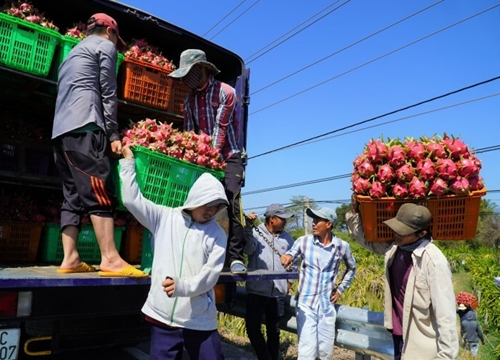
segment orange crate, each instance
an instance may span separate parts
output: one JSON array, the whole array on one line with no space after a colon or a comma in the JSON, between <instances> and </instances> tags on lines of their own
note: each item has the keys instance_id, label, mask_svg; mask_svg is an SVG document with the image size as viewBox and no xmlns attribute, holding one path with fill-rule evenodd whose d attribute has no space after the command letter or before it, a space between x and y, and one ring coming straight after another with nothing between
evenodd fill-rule
<instances>
[{"instance_id":1,"label":"orange crate","mask_svg":"<svg viewBox=\"0 0 500 360\"><path fill-rule=\"evenodd\" d=\"M18 222L0 222L0 261L7 262L34 262L36 259L42 231L44 224L42 223Z\"/></svg>"},{"instance_id":2,"label":"orange crate","mask_svg":"<svg viewBox=\"0 0 500 360\"><path fill-rule=\"evenodd\" d=\"M366 240L371 241L384 242L393 240L393 233L391 229L382 222L394 217L402 204L410 202L426 206L430 211L432 215L431 228L432 237L436 240L467 240L475 237L479 213L481 199L486 193L486 187L481 190L472 192L467 196L446 195L439 198L433 198L417 200L405 199L399 199L392 197L373 199L371 197L358 195L356 197L360 205L360 211L364 227Z\"/></svg>"},{"instance_id":3,"label":"orange crate","mask_svg":"<svg viewBox=\"0 0 500 360\"><path fill-rule=\"evenodd\" d=\"M132 264L141 264L142 248L142 243L144 228L142 227L127 227L125 234L124 242L122 243L121 252L122 258L126 261Z\"/></svg>"},{"instance_id":4,"label":"orange crate","mask_svg":"<svg viewBox=\"0 0 500 360\"><path fill-rule=\"evenodd\" d=\"M173 80L168 77L169 71L135 60L128 58L124 58L122 65L122 92L121 97L126 100L136 103L166 110L168 110Z\"/></svg>"},{"instance_id":5,"label":"orange crate","mask_svg":"<svg viewBox=\"0 0 500 360\"><path fill-rule=\"evenodd\" d=\"M177 80L173 80L171 99L170 108L169 106L169 111L175 114L182 115L184 114L184 101L187 95L189 94L190 90L188 86L184 85L181 81Z\"/></svg>"}]
</instances>

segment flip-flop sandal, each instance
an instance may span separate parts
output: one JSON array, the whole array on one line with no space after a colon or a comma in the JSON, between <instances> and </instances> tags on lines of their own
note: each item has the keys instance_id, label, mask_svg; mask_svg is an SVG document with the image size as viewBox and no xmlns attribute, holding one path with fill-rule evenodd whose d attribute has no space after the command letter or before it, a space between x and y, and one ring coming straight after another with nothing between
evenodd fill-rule
<instances>
[{"instance_id":1,"label":"flip-flop sandal","mask_svg":"<svg viewBox=\"0 0 500 360\"><path fill-rule=\"evenodd\" d=\"M82 262L77 268L73 269L60 269L62 268L57 269L57 273L63 274L80 273L91 272L95 272L96 270L95 268L91 266L84 262Z\"/></svg>"},{"instance_id":2,"label":"flip-flop sandal","mask_svg":"<svg viewBox=\"0 0 500 360\"><path fill-rule=\"evenodd\" d=\"M131 265L130 265L125 268L119 271L100 271L99 270L98 275L102 277L122 277L139 278L148 277L149 275L137 269Z\"/></svg>"}]
</instances>

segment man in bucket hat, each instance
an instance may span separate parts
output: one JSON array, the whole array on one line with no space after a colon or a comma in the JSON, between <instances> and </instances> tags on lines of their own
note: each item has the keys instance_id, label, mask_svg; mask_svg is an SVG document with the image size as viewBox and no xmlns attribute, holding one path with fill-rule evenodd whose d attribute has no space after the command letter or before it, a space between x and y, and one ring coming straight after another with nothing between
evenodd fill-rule
<instances>
[{"instance_id":1,"label":"man in bucket hat","mask_svg":"<svg viewBox=\"0 0 500 360\"><path fill-rule=\"evenodd\" d=\"M455 298L449 264L442 252L433 244L430 232L431 213L425 206L409 203L402 204L395 217L383 222L393 230L395 240L391 243L369 242L364 238L363 224L359 212L359 205L354 195L352 201L352 210L345 215L350 233L360 245L378 254L385 254L385 282L384 325L392 334L394 342L394 359L456 359L458 355L459 345L455 311Z\"/></svg>"},{"instance_id":2,"label":"man in bucket hat","mask_svg":"<svg viewBox=\"0 0 500 360\"><path fill-rule=\"evenodd\" d=\"M285 297L288 293L289 281L285 279L247 281L246 286L247 296L245 321L247 334L258 359L278 360L280 351L280 320L284 316L285 304ZM257 226L253 225L258 216L254 211L246 215L245 237L246 241L245 252L248 256L248 265L250 269L258 269L283 272L287 271L280 262L280 256L292 247L294 241L291 235L284 230L287 220L295 215L286 210L282 204L270 204L264 213L265 221ZM266 338L261 330L262 319L265 314Z\"/></svg>"},{"instance_id":3,"label":"man in bucket hat","mask_svg":"<svg viewBox=\"0 0 500 360\"><path fill-rule=\"evenodd\" d=\"M100 275L118 277L146 277L146 274L125 262L120 256L116 248L114 238L114 211L118 203L110 172L110 153L117 157L121 154L121 144L117 120L117 110L118 106L116 72L117 48L125 44L119 35L117 22L107 14L98 13L91 16L87 23L88 37L79 42L69 53L59 68L58 81L58 89L52 135L55 163L62 180L64 200L61 209L61 226L64 257L58 272L64 274L96 271L93 267L80 260L76 245L83 215L89 213L101 252Z\"/></svg>"},{"instance_id":4,"label":"man in bucket hat","mask_svg":"<svg viewBox=\"0 0 500 360\"><path fill-rule=\"evenodd\" d=\"M306 212L313 220L312 229L314 234L303 236L297 239L291 249L281 257L282 264L286 267L299 258L302 260L299 279L299 285L296 300L297 333L299 338L298 353L300 359L332 359L334 350L336 313L335 304L343 292L348 289L355 275L356 263L348 243L336 237L332 231L337 223L337 216L334 210L330 208L324 207L317 210L308 208ZM337 288L336 283L340 262L344 262L346 270Z\"/></svg>"},{"instance_id":5,"label":"man in bucket hat","mask_svg":"<svg viewBox=\"0 0 500 360\"><path fill-rule=\"evenodd\" d=\"M212 137L213 144L220 152L222 159L226 162L225 175L223 182L227 197L230 203L228 207L229 225L229 236L226 257L226 266L235 274L242 274L247 272L243 262L243 254L245 243L243 225L244 221L241 209L241 197L240 193L244 174L244 170L241 155L241 143L239 137L240 126L237 115L237 96L234 88L225 83L218 81L213 77L220 72L215 65L207 61L206 55L201 49L189 49L181 52L179 68L168 75L180 80L191 89L184 102L184 128L187 132L192 130L198 133L206 133Z\"/></svg>"}]
</instances>

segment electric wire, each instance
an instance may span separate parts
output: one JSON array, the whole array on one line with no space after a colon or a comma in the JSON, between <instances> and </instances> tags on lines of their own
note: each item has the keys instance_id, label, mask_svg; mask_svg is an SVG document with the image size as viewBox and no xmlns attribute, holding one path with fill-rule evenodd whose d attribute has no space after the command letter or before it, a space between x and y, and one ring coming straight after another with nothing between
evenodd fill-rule
<instances>
[{"instance_id":1,"label":"electric wire","mask_svg":"<svg viewBox=\"0 0 500 360\"><path fill-rule=\"evenodd\" d=\"M230 22L218 32L209 39L210 40L212 40L223 31L232 24L243 15L247 12L261 0L256 0L255 2L244 11L240 14L234 19Z\"/></svg>"},{"instance_id":2,"label":"electric wire","mask_svg":"<svg viewBox=\"0 0 500 360\"><path fill-rule=\"evenodd\" d=\"M440 33L475 17L483 14L499 6L500 6L500 3L492 6L479 12L465 18L429 34L416 40L410 42L402 46L388 52L364 63L355 67L345 71L335 76L309 87L287 97L263 107L249 114L251 115L255 114L289 100L295 97L311 90L340 77L359 69L374 62L386 57L426 39L436 35Z\"/></svg>"},{"instance_id":3,"label":"electric wire","mask_svg":"<svg viewBox=\"0 0 500 360\"><path fill-rule=\"evenodd\" d=\"M209 29L201 36L204 37L212 30L224 20L231 14L247 0L244 0L241 2L229 12L220 20Z\"/></svg>"},{"instance_id":4,"label":"electric wire","mask_svg":"<svg viewBox=\"0 0 500 360\"><path fill-rule=\"evenodd\" d=\"M261 88L254 91L249 95L253 95L270 87L279 83L284 80L289 78L326 60L334 56L379 34L425 11L444 1L445 0L440 0L428 6L395 22L385 27L346 46L322 58L283 77Z\"/></svg>"},{"instance_id":5,"label":"electric wire","mask_svg":"<svg viewBox=\"0 0 500 360\"><path fill-rule=\"evenodd\" d=\"M352 174L348 173L349 174L345 174L328 177L306 181L284 185L278 186L257 190L245 192L241 194L243 196L279 190L290 188L297 187L319 183L324 182L343 179L350 178ZM483 148L475 149L474 152L476 154L500 150L500 144L496 145Z\"/></svg>"},{"instance_id":6,"label":"electric wire","mask_svg":"<svg viewBox=\"0 0 500 360\"><path fill-rule=\"evenodd\" d=\"M303 31L324 18L330 14L337 10L349 2L351 0L346 0L346 1L334 9L330 11L326 14L322 16L303 28L286 38L282 41L277 44L266 51L257 56L250 60L245 59L245 61L247 65L251 63L269 52L285 42L289 40ZM287 34L297 28L296 26L295 28L291 30L277 39L272 42L271 43L275 42ZM271 45L269 43L266 47ZM257 53L261 51L260 49ZM303 23L299 25L299 26L303 24ZM338 2L337 0L335 3ZM316 16L315 14L313 17ZM324 10L320 11L321 12ZM310 19L306 20L307 21ZM250 58L252 57L251 55Z\"/></svg>"},{"instance_id":7,"label":"electric wire","mask_svg":"<svg viewBox=\"0 0 500 360\"><path fill-rule=\"evenodd\" d=\"M388 121L365 127L349 131L344 132L340 134L330 136L314 140L294 146L289 148L294 148L302 146L309 145L314 143L331 139L336 137L340 137L346 135L366 130L401 121L406 120L420 116L427 115L431 113L437 112L464 105L474 102L483 100L500 95L500 92L464 101L446 106L407 116Z\"/></svg>"},{"instance_id":8,"label":"electric wire","mask_svg":"<svg viewBox=\"0 0 500 360\"><path fill-rule=\"evenodd\" d=\"M266 155L286 149L300 144L309 142L313 140L357 126L391 115L397 113L428 103L477 87L500 79L500 75L492 78L470 85L461 88L453 91L430 98L398 109L355 123L315 136L287 145L271 150L249 157L248 156L248 160Z\"/></svg>"}]
</instances>

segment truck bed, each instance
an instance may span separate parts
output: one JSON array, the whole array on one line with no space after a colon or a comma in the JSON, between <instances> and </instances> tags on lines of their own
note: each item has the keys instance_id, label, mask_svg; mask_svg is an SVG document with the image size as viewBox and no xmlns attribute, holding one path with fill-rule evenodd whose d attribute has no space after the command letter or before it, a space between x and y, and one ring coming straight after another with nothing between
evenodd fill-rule
<instances>
[{"instance_id":1,"label":"truck bed","mask_svg":"<svg viewBox=\"0 0 500 360\"><path fill-rule=\"evenodd\" d=\"M150 285L150 278L100 277L97 272L87 273L61 274L57 273L58 266L20 266L18 267L12 267L0 268L0 287L6 289L6 288L29 289L34 287L43 288L85 286L121 286ZM218 282L229 282L253 280L295 279L299 277L297 272L278 272L266 270L249 270L246 275L234 275L229 272L222 272Z\"/></svg>"}]
</instances>

